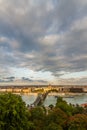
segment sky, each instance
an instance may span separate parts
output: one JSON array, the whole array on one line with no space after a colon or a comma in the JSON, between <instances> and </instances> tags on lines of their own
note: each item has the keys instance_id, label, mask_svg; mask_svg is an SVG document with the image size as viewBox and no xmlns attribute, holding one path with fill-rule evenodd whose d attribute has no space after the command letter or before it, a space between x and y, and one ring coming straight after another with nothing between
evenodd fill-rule
<instances>
[{"instance_id":1,"label":"sky","mask_svg":"<svg viewBox=\"0 0 87 130\"><path fill-rule=\"evenodd\" d=\"M87 0L0 0L0 84L29 84L74 84L87 85Z\"/></svg>"}]
</instances>

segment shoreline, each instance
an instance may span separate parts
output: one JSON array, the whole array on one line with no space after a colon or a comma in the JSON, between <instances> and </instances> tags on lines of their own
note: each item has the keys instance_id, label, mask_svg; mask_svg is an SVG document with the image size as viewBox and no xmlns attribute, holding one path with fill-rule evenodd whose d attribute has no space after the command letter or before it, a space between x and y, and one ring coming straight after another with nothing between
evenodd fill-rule
<instances>
[{"instance_id":1,"label":"shoreline","mask_svg":"<svg viewBox=\"0 0 87 130\"><path fill-rule=\"evenodd\" d=\"M64 96L68 95L69 96L78 96L82 95L87 94L87 93L74 93L66 92L68 93L64 92L59 93L57 92L51 92L47 95L51 95L56 96L54 95ZM0 92L1 94L4 93L9 93L21 95L38 95L38 93L36 92L28 92L30 93L26 92L27 93L23 92Z\"/></svg>"}]
</instances>

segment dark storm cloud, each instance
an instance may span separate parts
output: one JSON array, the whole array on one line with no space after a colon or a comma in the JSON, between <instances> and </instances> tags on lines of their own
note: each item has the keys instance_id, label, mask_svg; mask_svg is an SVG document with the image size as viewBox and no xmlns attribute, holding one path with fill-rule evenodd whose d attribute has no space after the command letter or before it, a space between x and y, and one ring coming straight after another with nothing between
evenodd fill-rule
<instances>
[{"instance_id":1,"label":"dark storm cloud","mask_svg":"<svg viewBox=\"0 0 87 130\"><path fill-rule=\"evenodd\" d=\"M64 73L59 72L64 71L65 73L69 72L76 72L83 71L87 70L87 13L86 15L87 9L87 0L71 0L73 1L67 0L46 0L48 1L40 0L31 0L33 1L25 0L17 0L19 1L11 0L4 0L0 2L0 56L0 72L2 67L4 68L7 64L9 70L11 66L21 68L23 67L28 68L35 71L51 71L54 76L59 77L63 75ZM28 79L24 78L21 80L30 80L32 79Z\"/></svg>"},{"instance_id":2,"label":"dark storm cloud","mask_svg":"<svg viewBox=\"0 0 87 130\"><path fill-rule=\"evenodd\" d=\"M14 75L13 77L6 77L2 79L0 79L0 82L13 82L15 79Z\"/></svg>"},{"instance_id":3,"label":"dark storm cloud","mask_svg":"<svg viewBox=\"0 0 87 130\"><path fill-rule=\"evenodd\" d=\"M10 80L14 80L16 78L13 76L11 77L7 77L4 79Z\"/></svg>"},{"instance_id":4,"label":"dark storm cloud","mask_svg":"<svg viewBox=\"0 0 87 130\"><path fill-rule=\"evenodd\" d=\"M49 83L47 81L43 80L36 80L24 77L23 76L21 80L24 81L30 82L35 83L33 82L44 83Z\"/></svg>"},{"instance_id":5,"label":"dark storm cloud","mask_svg":"<svg viewBox=\"0 0 87 130\"><path fill-rule=\"evenodd\" d=\"M30 79L25 77L22 77L22 81L27 81L31 82L34 81Z\"/></svg>"},{"instance_id":6,"label":"dark storm cloud","mask_svg":"<svg viewBox=\"0 0 87 130\"><path fill-rule=\"evenodd\" d=\"M44 80L36 80L37 82L45 84L48 84L48 82Z\"/></svg>"}]
</instances>

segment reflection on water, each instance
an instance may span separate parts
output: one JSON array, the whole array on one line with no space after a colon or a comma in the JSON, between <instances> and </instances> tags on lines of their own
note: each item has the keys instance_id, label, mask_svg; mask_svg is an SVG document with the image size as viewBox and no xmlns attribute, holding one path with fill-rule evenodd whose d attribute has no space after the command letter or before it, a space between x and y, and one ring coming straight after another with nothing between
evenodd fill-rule
<instances>
[{"instance_id":1,"label":"reflection on water","mask_svg":"<svg viewBox=\"0 0 87 130\"><path fill-rule=\"evenodd\" d=\"M76 95L72 98L68 96L67 98L65 97L66 98L62 98L66 101L68 102L66 103L79 104L87 103L87 94L79 94L81 95ZM57 98L54 97L59 95L57 94L59 93L54 93L56 94L52 93L48 95L45 100L44 103L45 106L49 106L51 104L55 105L56 103ZM29 103L29 105L33 103L37 97L37 94L32 94L34 93L30 94L24 95L25 94L21 95L24 102L28 105Z\"/></svg>"},{"instance_id":2,"label":"reflection on water","mask_svg":"<svg viewBox=\"0 0 87 130\"><path fill-rule=\"evenodd\" d=\"M49 106L51 104L55 105L56 103L57 98L54 98L56 97L52 95L48 95L44 102L45 107L46 106Z\"/></svg>"},{"instance_id":3,"label":"reflection on water","mask_svg":"<svg viewBox=\"0 0 87 130\"><path fill-rule=\"evenodd\" d=\"M31 93L33 94L29 94L23 95L25 94L21 95L24 102L28 105L29 103L29 105L33 103L37 97L37 94L35 94Z\"/></svg>"}]
</instances>

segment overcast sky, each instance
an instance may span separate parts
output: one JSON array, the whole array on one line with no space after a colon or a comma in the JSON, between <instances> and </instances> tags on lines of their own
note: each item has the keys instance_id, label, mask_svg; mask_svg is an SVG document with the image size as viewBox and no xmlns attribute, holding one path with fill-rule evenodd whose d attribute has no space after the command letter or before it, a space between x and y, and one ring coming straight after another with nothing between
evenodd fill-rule
<instances>
[{"instance_id":1,"label":"overcast sky","mask_svg":"<svg viewBox=\"0 0 87 130\"><path fill-rule=\"evenodd\" d=\"M17 82L32 84L87 84L87 0L0 0L0 83L19 83Z\"/></svg>"}]
</instances>

